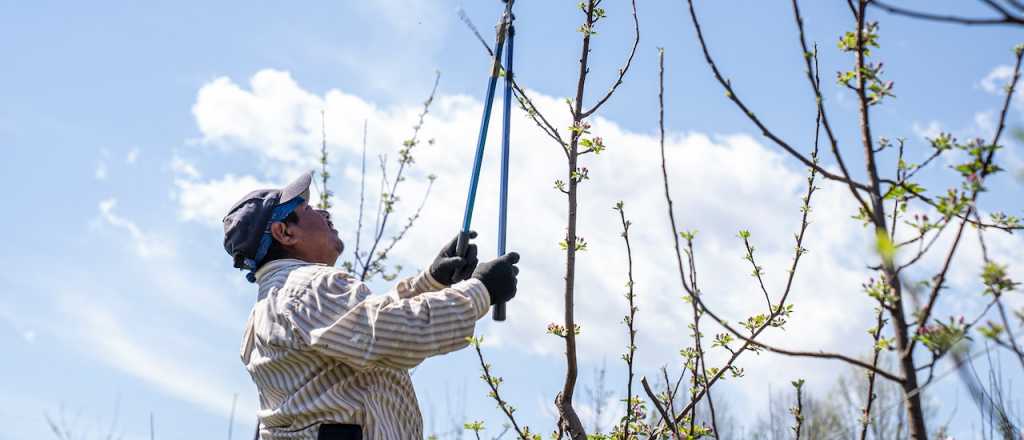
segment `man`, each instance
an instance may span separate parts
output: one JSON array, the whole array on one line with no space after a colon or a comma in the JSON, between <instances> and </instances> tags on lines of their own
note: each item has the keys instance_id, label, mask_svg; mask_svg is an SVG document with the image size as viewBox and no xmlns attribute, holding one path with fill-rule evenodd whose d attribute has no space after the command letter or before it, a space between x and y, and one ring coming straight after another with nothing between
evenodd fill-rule
<instances>
[{"instance_id":1,"label":"man","mask_svg":"<svg viewBox=\"0 0 1024 440\"><path fill-rule=\"evenodd\" d=\"M455 255L455 240L446 245L427 271L401 281L387 295L371 296L368 288L355 277L333 266L345 247L326 212L308 205L312 173L307 173L283 188L250 192L232 207L224 220L224 246L237 268L248 270L247 279L259 285L258 296L245 329L240 356L258 388L259 401L257 437L266 440L402 440L422 438L422 421L408 370L427 358L466 347L477 320L486 315L491 303L511 300L516 292L518 254L510 253L477 267L476 246L471 244L465 256Z\"/></svg>"}]
</instances>

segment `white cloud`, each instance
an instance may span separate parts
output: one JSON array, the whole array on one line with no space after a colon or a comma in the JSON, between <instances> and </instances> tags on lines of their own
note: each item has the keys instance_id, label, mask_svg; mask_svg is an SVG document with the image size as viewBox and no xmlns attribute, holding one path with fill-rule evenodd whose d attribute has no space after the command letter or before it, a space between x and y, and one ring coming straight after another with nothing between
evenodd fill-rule
<instances>
[{"instance_id":1,"label":"white cloud","mask_svg":"<svg viewBox=\"0 0 1024 440\"><path fill-rule=\"evenodd\" d=\"M125 162L130 165L135 164L139 156L140 152L139 147L133 147L127 154L125 158Z\"/></svg>"},{"instance_id":2,"label":"white cloud","mask_svg":"<svg viewBox=\"0 0 1024 440\"><path fill-rule=\"evenodd\" d=\"M95 179L102 181L107 179L108 175L108 169L106 163L103 161L98 161L95 168L94 175Z\"/></svg>"},{"instance_id":3,"label":"white cloud","mask_svg":"<svg viewBox=\"0 0 1024 440\"><path fill-rule=\"evenodd\" d=\"M991 138L995 133L997 126L997 116L995 112L990 110L988 111L976 112L973 119L973 124L971 128L972 136L974 137Z\"/></svg>"},{"instance_id":4,"label":"white cloud","mask_svg":"<svg viewBox=\"0 0 1024 440\"><path fill-rule=\"evenodd\" d=\"M114 313L92 301L87 301L78 296L67 295L60 298L59 309L69 321L67 328L75 329L74 333L67 336L74 340L79 348L110 367L139 378L178 398L182 399L220 416L227 416L231 413L232 392L212 378L210 373L199 369L195 363L184 362L178 356L176 348L165 345L168 341L156 344L141 337L139 332L122 327L122 321Z\"/></svg>"},{"instance_id":5,"label":"white cloud","mask_svg":"<svg viewBox=\"0 0 1024 440\"><path fill-rule=\"evenodd\" d=\"M592 130L609 145L607 152L582 159L592 178L580 187L579 232L590 245L577 261L575 311L584 333L579 342L581 361L588 362L622 353L626 334L619 322L624 312L625 252L612 204L623 199L631 221L639 315L639 361L644 368L679 364L678 349L688 343L686 325L692 318L676 274L661 180L657 137L628 131L611 121L595 117ZM699 229L696 257L704 299L720 315L734 322L765 309L763 295L752 276L736 231L750 229L773 301L777 300L786 281L807 171L748 135L709 136L701 133L670 133L665 144L676 215L682 229ZM394 150L409 133L419 108L417 102L383 109L359 97L330 89L322 98L303 89L287 73L265 70L255 74L247 91L224 77L204 86L193 110L206 144L244 149L265 163L269 179L283 181L280 169L311 168L317 157L320 108L327 108L328 146L336 178L331 182L337 196L333 215L351 253L358 211L359 159L364 119L369 121L369 155ZM499 325L483 323L480 332L510 348L558 357L565 350L561 339L545 334L546 323L562 321L564 255L557 247L564 234L566 207L565 197L552 188L555 179L565 179L564 154L518 110L511 119L515 128L510 169L509 248L522 254L519 294L509 306L509 321ZM766 341L797 349L834 350L858 357L871 349L865 329L872 325L874 303L859 290L869 273L863 268L875 262L870 233L848 217L856 212L845 187L819 180L805 246L811 251L802 261L789 299L797 308L785 332L769 332ZM392 252L410 270L428 263L437 249L459 229L482 104L469 96L438 96L420 136L437 144L418 146L392 224L403 222L417 203L429 172L439 176L431 199L414 229ZM754 411L762 383L786 379L796 372L813 382L830 384L837 364L766 355L743 357L748 376L736 386ZM201 184L179 185L183 217L208 222L220 218L233 195L266 185L257 178L228 175ZM482 258L494 256L499 129L491 130L474 217ZM568 126L563 103L555 97L530 94L556 127ZM377 194L375 173L368 176L368 194ZM916 127L923 132L938 128L932 123ZM703 333L712 335L717 329L708 323ZM495 113L492 127L499 127L500 112ZM217 204L222 208L206 211L200 209Z\"/></svg>"},{"instance_id":6,"label":"white cloud","mask_svg":"<svg viewBox=\"0 0 1024 440\"><path fill-rule=\"evenodd\" d=\"M920 123L916 121L912 123L912 129L916 136L923 139L927 138L929 139L938 137L943 131L941 124L937 121L933 120L925 124Z\"/></svg>"},{"instance_id":7,"label":"white cloud","mask_svg":"<svg viewBox=\"0 0 1024 440\"><path fill-rule=\"evenodd\" d=\"M6 324L27 343L33 343L36 339L37 334L26 319L19 313L13 309L9 305L5 307L0 307L0 323Z\"/></svg>"},{"instance_id":8,"label":"white cloud","mask_svg":"<svg viewBox=\"0 0 1024 440\"><path fill-rule=\"evenodd\" d=\"M994 68L977 84L985 91L992 94L998 94L1005 95L1006 91L1003 89L1012 78L1013 72L1013 67L1009 65L1001 65Z\"/></svg>"},{"instance_id":9,"label":"white cloud","mask_svg":"<svg viewBox=\"0 0 1024 440\"><path fill-rule=\"evenodd\" d=\"M222 178L202 182L194 180L181 178L175 179L176 197L179 204L179 217L184 221L196 221L214 227L221 227L221 220L233 204L248 192L259 188L272 188L281 186L267 183L251 176L236 176L229 174Z\"/></svg>"},{"instance_id":10,"label":"white cloud","mask_svg":"<svg viewBox=\"0 0 1024 440\"><path fill-rule=\"evenodd\" d=\"M250 81L251 92L243 90L227 78L219 78L204 86L199 90L193 113L206 142L230 148L238 147L261 150L262 158L290 164L308 162L299 154L302 144L314 143L320 132L313 128L319 126L320 110L323 106L321 99L299 88L287 72L261 70Z\"/></svg>"},{"instance_id":11,"label":"white cloud","mask_svg":"<svg viewBox=\"0 0 1024 440\"><path fill-rule=\"evenodd\" d=\"M174 156L170 164L170 168L175 174L177 178L192 179L197 179L201 177L201 173L197 169L194 164L185 160L180 157Z\"/></svg>"},{"instance_id":12,"label":"white cloud","mask_svg":"<svg viewBox=\"0 0 1024 440\"><path fill-rule=\"evenodd\" d=\"M146 258L169 256L174 253L173 248L167 243L142 231L135 223L114 213L117 202L116 198L109 198L99 202L99 208L101 219L109 225L123 230L127 232L132 241L134 251L139 257Z\"/></svg>"},{"instance_id":13,"label":"white cloud","mask_svg":"<svg viewBox=\"0 0 1024 440\"><path fill-rule=\"evenodd\" d=\"M977 83L979 87L986 92L1000 97L999 106L1001 108L1007 92L1006 88L1009 84L1013 76L1013 67L1009 65L998 65ZM1014 108L1021 109L1024 104L1024 88L1019 81L1014 92L1013 100ZM992 120L995 121L995 110L989 112Z\"/></svg>"}]
</instances>

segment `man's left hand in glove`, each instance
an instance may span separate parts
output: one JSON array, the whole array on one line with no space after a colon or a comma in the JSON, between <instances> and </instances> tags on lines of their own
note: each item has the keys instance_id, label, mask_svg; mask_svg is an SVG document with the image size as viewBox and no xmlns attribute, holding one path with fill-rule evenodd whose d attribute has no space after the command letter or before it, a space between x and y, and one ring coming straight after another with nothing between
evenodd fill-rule
<instances>
[{"instance_id":1,"label":"man's left hand in glove","mask_svg":"<svg viewBox=\"0 0 1024 440\"><path fill-rule=\"evenodd\" d=\"M445 285L451 285L455 283L469 278L472 274L478 263L477 254L477 246L474 244L469 244L465 256L460 256L456 254L458 236L455 236L441 251L430 266L429 271L430 275L438 282ZM469 231L469 239L475 238L478 234L474 231Z\"/></svg>"}]
</instances>

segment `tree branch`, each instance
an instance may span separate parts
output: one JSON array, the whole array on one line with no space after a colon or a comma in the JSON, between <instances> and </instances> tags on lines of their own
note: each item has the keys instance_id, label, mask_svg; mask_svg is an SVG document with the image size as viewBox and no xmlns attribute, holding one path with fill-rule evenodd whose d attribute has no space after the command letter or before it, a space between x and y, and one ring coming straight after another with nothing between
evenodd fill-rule
<instances>
[{"instance_id":1,"label":"tree branch","mask_svg":"<svg viewBox=\"0 0 1024 440\"><path fill-rule=\"evenodd\" d=\"M633 404L634 358L636 350L635 341L636 332L635 325L635 316L637 309L635 302L633 271L633 263L629 233L631 222L626 219L624 212L624 204L620 200L614 209L619 212L621 222L623 229L622 236L625 242L628 266L627 275L627 290L626 297L628 301L629 311L624 320L628 330L629 344L623 358L627 365L627 388L626 411L623 424L623 439L630 439L631 417L633 413Z\"/></svg>"},{"instance_id":2,"label":"tree branch","mask_svg":"<svg viewBox=\"0 0 1024 440\"><path fill-rule=\"evenodd\" d=\"M523 88L519 86L518 79L512 77L513 92L521 108L537 125L546 134L558 143L564 151L567 145L558 131L537 108L528 96ZM458 12L459 19L467 26L480 42L489 56L493 58L494 53L489 45L480 34L476 27L462 9L460 8Z\"/></svg>"},{"instance_id":3,"label":"tree branch","mask_svg":"<svg viewBox=\"0 0 1024 440\"><path fill-rule=\"evenodd\" d=\"M660 401L655 392L651 388L646 378L647 377L642 377L641 382L646 393L649 397L663 419L668 423L671 434L672 432L673 439L680 440L678 430L673 418L669 416L664 406Z\"/></svg>"},{"instance_id":4,"label":"tree branch","mask_svg":"<svg viewBox=\"0 0 1024 440\"><path fill-rule=\"evenodd\" d=\"M872 0L869 5L882 9L893 14L918 19L967 25L1024 25L1024 19L1011 15L1004 10L1002 17L996 18L974 18L932 13L913 10L895 6L876 0Z\"/></svg>"},{"instance_id":5,"label":"tree branch","mask_svg":"<svg viewBox=\"0 0 1024 440\"><path fill-rule=\"evenodd\" d=\"M389 191L381 196L386 198L382 216L372 244L366 258L360 278L363 281L367 280L372 268L375 268L374 261L374 252L382 239L388 218L393 210L393 205L397 199L396 194L398 186L404 179L402 174L406 167L413 162L411 151L419 142L418 136L430 107L436 95L440 77L440 72L436 72L434 83L430 95L423 104L423 109L418 118L418 122L414 125L412 138L405 141L399 155L399 166Z\"/></svg>"},{"instance_id":6,"label":"tree branch","mask_svg":"<svg viewBox=\"0 0 1024 440\"><path fill-rule=\"evenodd\" d=\"M918 325L923 325L930 318L933 308L943 284L960 240L963 230L971 215L976 209L975 204L985 179L990 173L990 166L993 162L995 151L1005 127L1005 122L1015 89L1020 77L1021 64L1024 57L1024 49L1019 48L1015 50L1016 59L1013 76L1008 87L1006 96L1000 116L998 127L990 144L991 148L985 158L978 177L979 184L973 188L966 214L960 224L955 238L948 253L942 269L933 279L935 280L926 306L918 317ZM913 340L907 349L911 353L917 341Z\"/></svg>"},{"instance_id":7,"label":"tree branch","mask_svg":"<svg viewBox=\"0 0 1024 440\"><path fill-rule=\"evenodd\" d=\"M837 141L828 119L823 97L821 92L817 53L817 48L815 44L813 53L808 49L802 17L797 0L792 0L794 15L799 33L799 38L802 51L802 57L806 66L806 75L814 93L817 109L820 114L821 122L828 138L832 153L841 171L843 178L850 180L850 175L840 152ZM847 183L851 193L863 208L867 209L868 205L862 198L855 186ZM812 57L814 62L812 67Z\"/></svg>"},{"instance_id":8,"label":"tree branch","mask_svg":"<svg viewBox=\"0 0 1024 440\"><path fill-rule=\"evenodd\" d=\"M357 224L355 249L353 255L353 262L359 262L359 252L361 240L361 234L363 227L363 220L364 214L366 167L367 133L368 119L364 119L361 165L360 194L360 200ZM355 270L355 265L352 269Z\"/></svg>"},{"instance_id":9,"label":"tree branch","mask_svg":"<svg viewBox=\"0 0 1024 440\"><path fill-rule=\"evenodd\" d=\"M796 237L795 253L784 290L777 308L769 308L769 315L763 324L752 329L752 336L749 340L741 336L745 341L741 348L734 351L730 349L731 356L720 370L709 379L705 377L704 384L683 411L683 414L692 410L702 397L725 372L731 369L737 358L754 343L753 339L770 326L777 324L781 314L786 313L785 304L793 284L796 270L802 255L806 252L802 244L809 221L810 201L816 188L814 182L818 169L817 162L818 146L821 123L821 113L818 111L814 141L814 149L811 154L811 162L807 193L802 200L801 213L801 228ZM661 125L662 141L662 170L665 195L675 248L680 279L691 300L699 308L701 313L707 313L721 324L725 323L711 312L704 303L693 279L697 276L691 259L691 284L688 285L679 247L679 233L676 225L669 188L663 141L664 134L663 121ZM699 27L691 0L689 0L690 10L695 26ZM689 253L692 257L692 234L688 239ZM710 60L707 54L705 45L705 55Z\"/></svg>"},{"instance_id":10,"label":"tree branch","mask_svg":"<svg viewBox=\"0 0 1024 440\"><path fill-rule=\"evenodd\" d=\"M430 195L434 183L436 179L432 174L428 178L428 186L425 191L420 203L413 215L408 218L407 222L398 233L394 236L390 242L382 251L378 252L377 257L370 264L371 267L378 267L381 262L387 259L390 252L399 241L403 239L406 234L411 228L419 217ZM370 275L372 277L372 270Z\"/></svg>"},{"instance_id":11,"label":"tree branch","mask_svg":"<svg viewBox=\"0 0 1024 440\"><path fill-rule=\"evenodd\" d=\"M482 341L481 339L476 339L470 343L475 347L482 370L482 374L481 378L487 383L491 391L489 395L496 401L499 407L509 421L521 440L531 440L530 435L529 427L520 428L513 414L514 410L500 395L499 389L502 379L498 378L492 376L490 371L491 365L484 360L480 346Z\"/></svg>"},{"instance_id":12,"label":"tree branch","mask_svg":"<svg viewBox=\"0 0 1024 440\"><path fill-rule=\"evenodd\" d=\"M815 163L809 158L798 152L786 142L777 136L771 131L764 124L746 105L738 96L733 89L730 82L723 77L717 65L713 59L706 44L700 24L695 12L692 0L688 0L690 15L702 50L706 61L718 81L726 91L727 96L747 117L753 123L761 130L762 134L806 166L813 168L824 177L830 180L844 183L860 190L868 190L869 186L848 178L831 173Z\"/></svg>"},{"instance_id":13,"label":"tree branch","mask_svg":"<svg viewBox=\"0 0 1024 440\"><path fill-rule=\"evenodd\" d=\"M876 374L872 371L868 371L867 375L868 379L867 401L863 410L861 422L861 427L860 440L866 440L868 427L870 425L872 405L876 397L875 391ZM871 366L874 368L878 367L879 356L881 349L878 344L885 321L884 316L885 306L880 302L877 315L876 326L872 335L873 343L873 354Z\"/></svg>"},{"instance_id":14,"label":"tree branch","mask_svg":"<svg viewBox=\"0 0 1024 440\"><path fill-rule=\"evenodd\" d=\"M623 79L630 67L637 49L640 37L637 13L636 0L632 0L632 15L634 23L634 37L632 46L629 55L622 68L619 69L617 79L602 98L588 110L584 111L580 116L582 119L588 117L598 110L614 93L619 86L623 83Z\"/></svg>"}]
</instances>

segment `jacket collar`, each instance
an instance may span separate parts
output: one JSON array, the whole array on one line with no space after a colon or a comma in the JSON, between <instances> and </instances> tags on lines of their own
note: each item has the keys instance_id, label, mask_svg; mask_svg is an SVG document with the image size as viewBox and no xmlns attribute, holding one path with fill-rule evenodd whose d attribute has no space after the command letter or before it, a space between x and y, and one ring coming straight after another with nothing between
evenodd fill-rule
<instances>
[{"instance_id":1,"label":"jacket collar","mask_svg":"<svg viewBox=\"0 0 1024 440\"><path fill-rule=\"evenodd\" d=\"M268 262L263 265L256 271L255 276L258 284L262 283L263 280L269 276L281 270L290 270L302 266L311 265L316 263L310 263L302 260L286 258L288 259L279 259Z\"/></svg>"}]
</instances>

